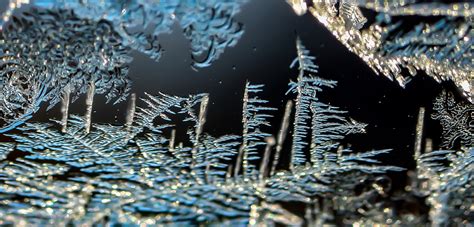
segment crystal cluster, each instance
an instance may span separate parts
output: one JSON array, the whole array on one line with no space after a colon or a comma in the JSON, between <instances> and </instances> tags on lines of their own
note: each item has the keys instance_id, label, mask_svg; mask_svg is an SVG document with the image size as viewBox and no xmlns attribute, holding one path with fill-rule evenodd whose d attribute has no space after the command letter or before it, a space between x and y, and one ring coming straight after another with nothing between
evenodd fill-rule
<instances>
[{"instance_id":1,"label":"crystal cluster","mask_svg":"<svg viewBox=\"0 0 474 227\"><path fill-rule=\"evenodd\" d=\"M64 98L75 100L88 89L86 85L92 85L96 94L106 94L108 101L116 98L115 103L123 100L129 93L128 64L132 61L131 51L136 50L158 60L163 52L158 40L158 35L170 32L176 20L183 30L186 38L190 40L192 56L194 62L192 66L196 68L209 66L227 47L235 45L243 33L242 25L232 18L247 0L219 1L205 1L201 2L177 0L158 2L140 0L134 1L91 1L33 0L25 2L10 1L6 16L8 23L1 24L0 35L0 132L7 131L21 124L37 111L42 103L49 102L49 109ZM30 3L25 9L21 8L22 3ZM12 13L18 8L22 11L16 14Z\"/></svg>"},{"instance_id":2,"label":"crystal cluster","mask_svg":"<svg viewBox=\"0 0 474 227\"><path fill-rule=\"evenodd\" d=\"M0 132L10 129L23 122L39 109L42 103L49 102L49 109L59 102L65 93L73 93L73 101L86 91L88 84L94 83L96 93L105 94L109 102L115 98L117 102L123 100L129 89L128 68L127 64L132 60L129 55L130 49L122 43L122 39L113 29L110 23L106 21L97 22L79 19L70 11L31 10L14 17L3 29L0 34Z\"/></svg>"},{"instance_id":3,"label":"crystal cluster","mask_svg":"<svg viewBox=\"0 0 474 227\"><path fill-rule=\"evenodd\" d=\"M173 24L178 23L183 30L184 35L191 43L192 57L194 61L193 66L199 68L208 66L224 52L225 48L234 46L243 34L243 26L232 18L240 11L241 6L249 0L223 0L189 1L177 0L155 1L144 0L124 1L107 0L101 1L66 0L31 0L32 4L38 7L53 9L71 9L81 18L97 21L104 19L113 23L114 30L118 32L126 42L126 44L139 51L147 54L154 59L158 60L162 51L157 39L158 35L171 32Z\"/></svg>"},{"instance_id":4,"label":"crystal cluster","mask_svg":"<svg viewBox=\"0 0 474 227\"><path fill-rule=\"evenodd\" d=\"M444 226L453 224L460 225L468 225L473 223L474 211L474 198L471 196L474 195L474 136L474 105L470 103L456 102L452 94L447 93L443 91L436 99L434 106L435 113L433 114L433 118L440 121L443 129L443 138L442 146L449 150L442 150L432 151L431 145L429 140L423 154L420 153L415 155L417 165L416 184L414 188L420 196L425 197L430 207L429 216L431 221L434 226Z\"/></svg>"},{"instance_id":5,"label":"crystal cluster","mask_svg":"<svg viewBox=\"0 0 474 227\"><path fill-rule=\"evenodd\" d=\"M473 50L474 38L473 23L474 7L473 3L463 2L447 4L435 1L430 3L416 0L377 1L359 0L312 0L311 5L303 0L288 0L295 12L301 15L309 10L316 19L321 23L343 44L352 52L356 54L370 66L376 73L380 73L391 79L395 79L402 86L409 82L411 77L416 75L418 71L423 71L438 82L449 80L453 81L466 98L473 102L474 60ZM362 9L368 12L374 12L378 15L368 23L368 19L364 16ZM421 21L413 25L411 21Z\"/></svg>"}]
</instances>

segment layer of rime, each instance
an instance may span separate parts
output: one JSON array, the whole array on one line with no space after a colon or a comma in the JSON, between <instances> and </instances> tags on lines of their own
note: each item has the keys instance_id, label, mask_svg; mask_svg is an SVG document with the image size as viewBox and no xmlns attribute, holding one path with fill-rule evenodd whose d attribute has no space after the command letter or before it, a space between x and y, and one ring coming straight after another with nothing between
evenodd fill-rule
<instances>
[{"instance_id":1,"label":"layer of rime","mask_svg":"<svg viewBox=\"0 0 474 227\"><path fill-rule=\"evenodd\" d=\"M296 116L291 120L286 113L277 139L265 130L274 108L267 107L267 101L258 97L264 85L246 84L242 111L243 135L211 136L205 132L206 114L210 95L202 94L180 97L163 94L149 95L142 99L145 107L136 107L133 95L127 113L127 123L122 126L90 123L90 116L69 115L51 123L28 123L18 128L18 133L8 135L15 142L0 144L0 199L0 223L19 225L87 225L98 224L151 225L167 223L179 224L272 225L276 223L285 224L300 224L311 221L330 223L336 221L331 216L341 216L352 221L361 217L346 214L349 202L352 210L364 207L365 203L355 202L349 199L364 201L366 196L356 191L356 187L368 184L367 193L371 194L384 189L384 179L377 175L390 171L402 171L399 167L382 165L374 158L390 150L377 150L365 152L354 152L340 145L341 139L349 133L362 131L364 125L343 117L344 112L319 101L314 91L321 91L324 84L314 81L323 81L335 87L335 81L327 81L315 76L300 75L298 81L290 83L290 90L296 93ZM295 122L294 145L289 163L274 154L283 143L290 120ZM194 124L188 130L189 141L178 141L171 116L183 116L185 122ZM298 57L301 71L317 67L298 39ZM287 210L284 202L294 202L305 204L311 217L302 217ZM311 146L302 142L303 132L311 138ZM304 83L304 89L297 89L299 83ZM320 203L323 207L322 212L317 211ZM280 166L291 165L289 170ZM290 113L291 106L285 110Z\"/></svg>"},{"instance_id":2,"label":"layer of rime","mask_svg":"<svg viewBox=\"0 0 474 227\"><path fill-rule=\"evenodd\" d=\"M469 2L443 3L439 1L428 2L420 0L397 0L391 1L357 0L286 0L300 16L308 11L322 24L343 44L352 52L356 54L363 60L378 74L380 73L392 80L395 79L403 88L418 71L422 71L439 82L447 80L453 81L466 98L473 102L474 90L472 83L474 79L474 52L472 47L474 43L474 35L472 19L474 15L474 4ZM362 10L376 14L375 18L369 23Z\"/></svg>"}]
</instances>

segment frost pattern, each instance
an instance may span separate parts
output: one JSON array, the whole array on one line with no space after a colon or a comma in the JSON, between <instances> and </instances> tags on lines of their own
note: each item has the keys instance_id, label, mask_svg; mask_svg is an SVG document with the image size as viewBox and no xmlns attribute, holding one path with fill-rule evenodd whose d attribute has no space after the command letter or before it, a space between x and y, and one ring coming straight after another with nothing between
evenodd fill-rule
<instances>
[{"instance_id":1,"label":"frost pattern","mask_svg":"<svg viewBox=\"0 0 474 227\"><path fill-rule=\"evenodd\" d=\"M158 43L157 36L161 34L171 32L173 24L177 22L183 30L185 36L191 43L192 57L194 61L193 66L199 68L208 66L224 52L225 48L235 46L243 33L243 25L237 22L232 18L240 11L241 6L248 0L222 0L192 1L170 0L157 2L145 0L125 1L117 2L113 0L97 1L65 0L42 0L40 1L32 1L33 5L44 8L65 9L73 10L79 17L96 21L104 19L111 22L114 28L125 41L125 45L129 45L133 48L149 55L157 61L162 54L161 47ZM151 28L151 32L145 31Z\"/></svg>"},{"instance_id":2,"label":"frost pattern","mask_svg":"<svg viewBox=\"0 0 474 227\"><path fill-rule=\"evenodd\" d=\"M382 74L392 80L396 80L403 88L418 71L423 71L437 81L452 80L467 99L472 102L473 92L472 86L473 62L474 58L472 48L474 38L472 29L473 3L459 2L449 4L436 1L432 2L427 2L419 0L370 1L366 0L312 0L309 8L306 1L294 0L287 0L297 14L302 15L308 10L342 43L352 52L356 54L362 59L378 74ZM371 24L366 24L368 20L360 9L375 12L377 15ZM410 20L422 21L412 26Z\"/></svg>"},{"instance_id":3,"label":"frost pattern","mask_svg":"<svg viewBox=\"0 0 474 227\"><path fill-rule=\"evenodd\" d=\"M66 103L74 101L93 84L93 94L106 94L107 100L116 103L125 99L130 89L130 82L128 78L128 64L132 61L131 50L137 50L157 61L162 54L162 48L158 41L158 35L171 32L172 25L178 20L186 38L190 40L194 68L207 67L223 53L225 48L235 46L243 33L243 25L232 19L247 0L217 1L164 1L159 3L141 0L135 1L81 1L43 0L31 2L25 12L13 13L16 8L21 8L21 3L11 3L3 19L9 23L0 24L0 91L0 132L11 130L31 118L43 102L49 102L48 110L67 96Z\"/></svg>"},{"instance_id":4,"label":"frost pattern","mask_svg":"<svg viewBox=\"0 0 474 227\"><path fill-rule=\"evenodd\" d=\"M317 97L317 93L322 91L322 87L328 87L332 88L336 85L336 81L325 80L310 74L317 73L318 68L313 62L315 57L309 55L309 51L305 48L298 37L296 45L298 56L293 62L290 67L292 68L298 65L299 72L297 81L289 84L290 88L288 92L297 93L295 118L294 125L291 168L298 166L304 165L307 160L304 151L308 144L306 138L308 130L312 130L311 143L311 161L313 165L320 164L325 158L322 156L324 152L338 147L340 145L334 141L344 138L343 135L355 132L361 132L365 126L354 121L348 121L339 115L345 113L337 108L320 102Z\"/></svg>"},{"instance_id":5,"label":"frost pattern","mask_svg":"<svg viewBox=\"0 0 474 227\"><path fill-rule=\"evenodd\" d=\"M258 146L266 145L264 139L271 136L271 134L262 132L260 128L262 126L270 126L270 123L266 119L273 116L272 115L261 113L264 111L270 111L275 109L260 105L267 103L268 101L258 98L258 96L253 97L252 95L262 91L263 85L253 85L247 82L244 94L243 105L243 140L241 149L243 157L243 172L245 176L250 175L255 175L256 165L252 163L259 159ZM240 166L240 163L236 164Z\"/></svg>"},{"instance_id":6,"label":"frost pattern","mask_svg":"<svg viewBox=\"0 0 474 227\"><path fill-rule=\"evenodd\" d=\"M78 18L70 11L57 11L31 10L14 17L0 33L0 82L0 132L11 129L28 119L39 109L42 103L49 102L48 109L57 104L66 93L73 94L70 100L75 101L79 96L87 91L87 87L90 83L94 83L96 94L105 94L108 101L118 102L125 99L129 89L128 68L127 64L131 61L129 48L123 45L120 37L106 21L95 22Z\"/></svg>"},{"instance_id":7,"label":"frost pattern","mask_svg":"<svg viewBox=\"0 0 474 227\"><path fill-rule=\"evenodd\" d=\"M256 96L264 86L246 83L243 110L243 136L226 135L217 138L207 134L204 129L207 107L210 98L208 94L202 94L179 97L162 94L148 96L144 99L145 107L135 108L132 104L133 121L122 126L101 124L88 125L86 117L70 116L65 130L59 130L54 123L27 123L19 128L20 133L8 135L16 142L0 144L0 183L0 223L22 225L112 225L201 224L258 225L303 223L303 219L287 210L282 202L302 202L309 208L321 204L344 216L345 210L332 205L333 198L358 196L355 190L356 184L340 184L340 177L349 177L357 182L372 179L376 173L403 170L399 167L378 165L375 156L389 152L385 150L356 153L333 145L323 148L323 144L333 144L345 134L359 130L364 127L342 117L343 112L319 102L314 95L306 107L317 112L307 122L314 122L310 130L324 129L311 135L324 161L317 165L294 165L289 171L279 167L276 172L267 175L270 163L268 159L273 151L274 140L269 133L263 133L259 127L267 125L268 111L274 110L263 105L267 102ZM183 123L193 123L188 132L189 140L177 143L170 115L185 117ZM320 213L309 212L318 216L318 220L331 222L327 211ZM305 87L308 91L321 90L308 82ZM298 157L301 163L310 162L314 159ZM306 91L296 89L297 97L303 97L299 92ZM265 146L263 158L260 151ZM310 152L311 148L306 146L305 151Z\"/></svg>"},{"instance_id":8,"label":"frost pattern","mask_svg":"<svg viewBox=\"0 0 474 227\"><path fill-rule=\"evenodd\" d=\"M434 106L435 113L433 115L433 119L440 121L443 131L443 142L442 146L448 148L453 148L457 143L466 147L474 147L474 104L468 103L457 102L454 97L453 94L443 91L436 99Z\"/></svg>"},{"instance_id":9,"label":"frost pattern","mask_svg":"<svg viewBox=\"0 0 474 227\"><path fill-rule=\"evenodd\" d=\"M465 145L455 150L433 150L432 140L424 135L425 108L421 107L416 128L416 137L415 148L413 157L416 162L416 168L407 172L409 181L402 190L391 190L391 180L383 176L371 179L367 183L372 182L376 191L363 189L359 196L338 197L333 201L335 206L349 214L355 209L363 213L365 215L344 223L364 226L383 225L422 226L428 225L435 226L469 226L472 222L474 213L471 208L474 201L472 185L474 178L474 151L472 145ZM459 134L465 129L461 127L452 127L450 133ZM352 184L348 178L342 178L341 184ZM319 218L312 222L316 225L321 223ZM451 124L455 125L457 119L452 119ZM317 211L321 212L321 207L316 206ZM445 93L441 95L444 104Z\"/></svg>"},{"instance_id":10,"label":"frost pattern","mask_svg":"<svg viewBox=\"0 0 474 227\"><path fill-rule=\"evenodd\" d=\"M474 145L473 140L474 126L473 121L474 111L473 104L467 103L457 102L452 94L443 91L436 99L434 103L434 113L432 118L440 122L443 129L443 141L442 146L451 149L458 149L456 150L440 150L432 151L428 149L421 155L417 159L417 174L420 187L418 189L422 195L427 195L427 201L431 206L429 216L434 226L443 226L455 223L459 225L465 225L472 222L472 217L474 217L474 210L470 209L474 203L472 182L474 182Z\"/></svg>"}]
</instances>

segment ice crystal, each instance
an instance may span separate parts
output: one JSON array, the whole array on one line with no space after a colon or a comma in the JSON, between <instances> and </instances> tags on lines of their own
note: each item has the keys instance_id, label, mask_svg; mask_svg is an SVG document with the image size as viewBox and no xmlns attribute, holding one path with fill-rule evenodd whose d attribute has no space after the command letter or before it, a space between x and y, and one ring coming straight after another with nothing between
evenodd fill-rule
<instances>
[{"instance_id":1,"label":"ice crystal","mask_svg":"<svg viewBox=\"0 0 474 227\"><path fill-rule=\"evenodd\" d=\"M292 152L292 168L295 166L304 165L306 161L304 150L308 144L306 138L308 129L312 129L311 144L311 161L314 166L324 160L322 156L324 152L330 149L339 147L337 143L330 143L338 139L342 139L344 134L360 131L356 129L363 129L365 125L347 121L338 115L345 112L340 111L336 108L320 102L317 97L317 93L321 91L323 86L328 87L335 87L336 81L325 80L311 75L310 73L317 73L318 68L313 62L315 58L309 55L309 51L303 46L300 39L297 39L297 51L298 55L290 67L298 66L299 72L297 82L290 82L290 88L289 92L294 92L298 94L296 100L296 106ZM308 125L308 121L312 118L311 127Z\"/></svg>"},{"instance_id":2,"label":"ice crystal","mask_svg":"<svg viewBox=\"0 0 474 227\"><path fill-rule=\"evenodd\" d=\"M256 165L252 163L259 159L258 146L265 145L264 139L272 134L262 132L260 128L262 125L271 126L266 119L273 116L261 112L275 109L260 105L267 103L268 101L260 99L257 96L253 97L251 95L262 91L263 85L253 85L247 82L245 90L243 106L243 141L241 149L243 165L243 171L244 175L254 175L254 171L256 170ZM236 164L240 166L240 163Z\"/></svg>"},{"instance_id":3,"label":"ice crystal","mask_svg":"<svg viewBox=\"0 0 474 227\"><path fill-rule=\"evenodd\" d=\"M433 119L440 121L443 131L443 140L442 147L451 148L458 144L466 147L474 147L474 104L468 103L464 103L456 101L453 94L443 91L436 99L434 106L435 113L433 115Z\"/></svg>"},{"instance_id":4,"label":"ice crystal","mask_svg":"<svg viewBox=\"0 0 474 227\"><path fill-rule=\"evenodd\" d=\"M472 29L473 4L466 2L453 3L449 4L438 2L429 3L415 0L409 1L370 1L362 0L358 1L346 0L312 0L312 4L309 8L306 1L293 0L289 2L297 13L301 15L308 10L341 42L350 50L362 58L376 73L380 73L391 79L396 79L402 87L410 80L411 76L415 76L420 69L437 81L452 80L467 98L472 102L473 92L472 84L473 76L473 54L472 47L474 39ZM361 9L372 11L378 14L374 23L366 25L367 21ZM409 20L416 16L420 23L410 28Z\"/></svg>"},{"instance_id":5,"label":"ice crystal","mask_svg":"<svg viewBox=\"0 0 474 227\"><path fill-rule=\"evenodd\" d=\"M214 137L205 132L207 106L210 98L207 93L182 97L160 94L156 96L150 95L143 99L147 107L137 108L132 95L125 126L89 123L90 117L69 116L66 127L60 120L61 130L52 123L26 123L17 133L9 135L15 142L0 144L0 223L23 225L112 225L201 224L260 225L303 223L303 219L287 210L282 202L297 202L307 204L308 209L322 203L324 207L323 212L309 211L314 217L307 220L317 220L322 223L334 221L330 218L332 211L347 217L344 206L338 203L334 207L333 198L367 198L355 192L356 184L372 178L374 174L402 170L398 167L378 165L374 157L389 151L383 150L356 153L341 147L338 142L346 133L359 132L364 126L342 117L344 112L320 102L312 91L320 91L321 78L314 84L316 77L300 76L300 81L290 84L290 90L297 92L297 111L295 129L293 140L299 144L297 160L294 151L289 164L293 164L290 170L279 167L269 172L274 144L282 145L288 125L290 111L286 107L286 112L277 142L269 133L264 133L262 127L269 124L267 119L271 116L265 112L275 109L264 106L267 102L257 96L264 86L246 83L243 102L243 136L229 135ZM188 130L189 142L177 143L170 115L185 116L184 123L194 124ZM307 69L316 67L308 53L298 41L301 74ZM298 140L294 137L307 138L303 133L310 134L313 146L302 146L303 139ZM340 177L349 177L355 181L341 183ZM303 152L311 153L311 158L304 158ZM311 128L306 127L306 120L312 124ZM303 116L307 116L305 121L297 121ZM364 204L354 203L355 208ZM264 147L264 155L259 151ZM171 128L171 137L167 136ZM304 87L296 88L303 83Z\"/></svg>"}]
</instances>

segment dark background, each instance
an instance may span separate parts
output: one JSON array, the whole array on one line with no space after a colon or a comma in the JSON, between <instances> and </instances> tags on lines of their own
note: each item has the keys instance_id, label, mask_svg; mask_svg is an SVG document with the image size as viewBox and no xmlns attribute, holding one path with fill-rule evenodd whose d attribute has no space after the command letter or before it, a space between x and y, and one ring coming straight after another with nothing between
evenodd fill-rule
<instances>
[{"instance_id":1,"label":"dark background","mask_svg":"<svg viewBox=\"0 0 474 227\"><path fill-rule=\"evenodd\" d=\"M429 77L419 74L403 89L398 84L381 75L377 76L366 64L342 45L314 18L309 14L298 17L284 0L253 0L244 6L235 19L244 24L245 33L236 47L227 49L211 67L195 71L190 67L191 59L188 40L184 38L180 28L176 25L173 33L162 35L159 40L166 51L158 63L139 53L134 53L134 60L131 65L130 76L133 81L133 91L142 98L145 92L156 94L160 92L173 95L186 96L191 93L210 93L210 103L205 131L216 136L227 134L240 134L242 128L241 119L243 91L246 81L267 85L261 97L270 100L270 105L279 109L272 120L273 127L266 131L277 134L286 101L295 97L285 95L290 79L296 79L297 71L288 68L296 54L295 41L297 33L311 54L317 57L316 63L321 67L318 76L339 81L338 86L334 89L327 89L320 95L323 101L349 111L348 115L356 120L369 124L366 134L348 136L345 142L352 145L354 151L391 148L395 151L383 159L385 163L412 168L414 164L411 158L415 136L415 129L418 110L422 106L427 107L426 136L434 140L435 149L439 141L441 131L438 122L429 120L433 101L443 88ZM123 124L125 117L126 102L115 106L105 103L104 97L98 96L95 100L93 122ZM34 117L34 121L46 121L52 118L59 118L59 106L48 112L43 110ZM84 99L80 99L70 108L70 113L82 114L85 110ZM178 127L178 134L184 135L185 128ZM453 84L445 84L451 91ZM291 146L288 140L286 148Z\"/></svg>"}]
</instances>

